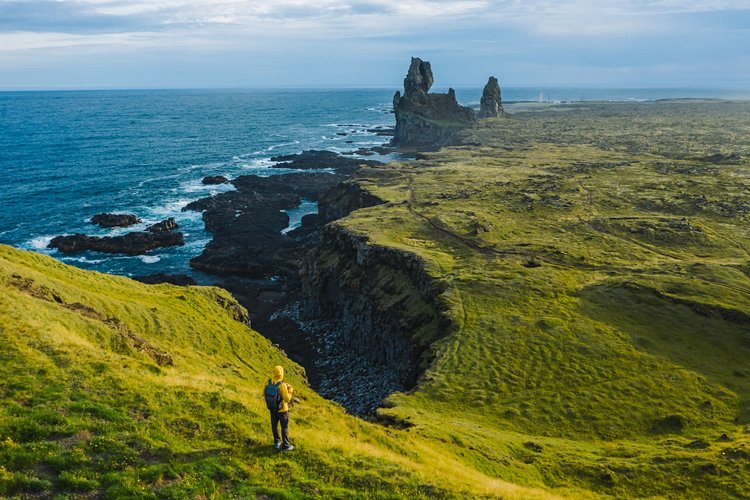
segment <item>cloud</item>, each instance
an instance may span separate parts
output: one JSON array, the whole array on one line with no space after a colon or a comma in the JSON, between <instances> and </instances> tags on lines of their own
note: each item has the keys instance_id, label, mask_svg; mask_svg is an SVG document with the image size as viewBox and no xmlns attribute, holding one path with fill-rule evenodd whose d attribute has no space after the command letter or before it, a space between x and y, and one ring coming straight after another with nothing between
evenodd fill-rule
<instances>
[{"instance_id":1,"label":"cloud","mask_svg":"<svg viewBox=\"0 0 750 500\"><path fill-rule=\"evenodd\" d=\"M95 4L83 2L64 2L52 0L38 0L24 1L13 0L9 1L0 1L0 32L33 32L37 33L60 32L66 32L82 34L113 33L158 28L159 18L151 19L137 15L117 15L100 12Z\"/></svg>"},{"instance_id":2,"label":"cloud","mask_svg":"<svg viewBox=\"0 0 750 500\"><path fill-rule=\"evenodd\" d=\"M587 0L457 0L318 0L313 2L297 0L148 0L0 0L0 31L57 32L83 34L158 31L192 28L221 33L221 28L231 26L263 31L271 35L289 21L299 27L305 27L307 37L345 35L405 34L456 25L492 26L497 29L512 28L549 36L600 36L663 30L667 28L663 17L678 14L750 9L750 0L601 0L594 2Z\"/></svg>"},{"instance_id":3,"label":"cloud","mask_svg":"<svg viewBox=\"0 0 750 500\"><path fill-rule=\"evenodd\" d=\"M202 82L237 83L304 81L342 81L333 74L338 71L352 83L367 83L388 71L387 81L402 79L403 59L416 54L445 66L446 81L477 81L486 67L518 69L513 74L520 79L526 70L558 80L567 71L571 79L589 79L579 70L585 59L588 68L608 68L607 78L618 83L618 75L647 75L654 70L644 66L644 60L656 59L665 62L660 74L691 71L697 76L705 66L714 69L705 78L718 78L722 60L743 81L748 81L747 66L728 61L748 61L744 47L750 27L750 0L48 0L0 0L0 84L36 82L49 66L70 64L71 81L83 80L86 68L105 68L121 82L123 77L148 73L150 86L170 69L182 79L203 77ZM523 67L524 61L532 61L539 66ZM477 72L469 78L467 68ZM245 71L240 79L237 67Z\"/></svg>"}]
</instances>

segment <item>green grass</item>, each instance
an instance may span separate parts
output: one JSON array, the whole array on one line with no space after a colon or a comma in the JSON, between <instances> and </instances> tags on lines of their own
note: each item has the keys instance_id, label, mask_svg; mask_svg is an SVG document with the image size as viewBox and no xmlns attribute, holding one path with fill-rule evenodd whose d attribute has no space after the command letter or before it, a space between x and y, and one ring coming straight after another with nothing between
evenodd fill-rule
<instances>
[{"instance_id":1,"label":"green grass","mask_svg":"<svg viewBox=\"0 0 750 500\"><path fill-rule=\"evenodd\" d=\"M183 498L268 496L273 498L324 497L448 497L505 495L547 497L543 491L520 487L491 478L420 436L371 424L346 415L341 408L318 397L306 384L303 372L268 341L238 321L245 313L227 292L216 288L148 286L127 279L75 269L42 255L0 246L0 477L0 497L35 495ZM298 449L285 455L272 451L268 418L261 392L272 366L283 364L301 402L293 409L291 434Z\"/></svg>"},{"instance_id":2,"label":"green grass","mask_svg":"<svg viewBox=\"0 0 750 500\"><path fill-rule=\"evenodd\" d=\"M463 135L468 146L445 149L409 164L393 164L365 172L357 183L389 203L359 211L336 224L343 229L367 236L370 244L394 248L420 255L430 275L446 287L441 299L457 329L434 345L436 358L413 394L394 394L381 414L414 423L413 432L447 444L482 472L520 483L580 488L616 496L732 497L750 495L750 463L745 459L750 439L750 319L748 159L750 155L750 103L585 104L485 121Z\"/></svg>"},{"instance_id":3,"label":"green grass","mask_svg":"<svg viewBox=\"0 0 750 500\"><path fill-rule=\"evenodd\" d=\"M750 198L747 173L750 154L750 103L672 103L535 106L533 112L484 121L462 135L466 145L442 150L417 161L365 170L356 183L389 203L356 211L332 228L366 236L369 244L415 255L442 290L439 307L456 327L439 337L428 305L414 297L408 274L383 266L367 270L373 282L373 299L386 308L412 303L404 322L432 318L412 331L416 342L429 345L431 356L416 390L392 395L380 416L409 426L381 427L349 416L339 407L317 396L306 384L303 370L241 321L245 313L227 293L216 288L155 286L73 268L42 255L0 247L0 496L207 497L529 498L590 497L742 498L750 495ZM292 410L292 439L299 448L290 454L273 453L261 389L273 365L284 364L302 402ZM337 268L345 257L323 251L316 265Z\"/></svg>"}]
</instances>

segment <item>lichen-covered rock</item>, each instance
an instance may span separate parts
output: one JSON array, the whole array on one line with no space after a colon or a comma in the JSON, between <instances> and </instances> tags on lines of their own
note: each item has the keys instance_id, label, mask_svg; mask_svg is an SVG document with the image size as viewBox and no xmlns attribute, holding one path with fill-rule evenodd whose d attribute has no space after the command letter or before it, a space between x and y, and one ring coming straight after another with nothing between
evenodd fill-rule
<instances>
[{"instance_id":1,"label":"lichen-covered rock","mask_svg":"<svg viewBox=\"0 0 750 500\"><path fill-rule=\"evenodd\" d=\"M428 148L449 145L457 132L473 124L476 120L473 109L457 104L454 89L449 89L448 93L428 93L434 81L430 63L417 58L412 58L410 67L404 82L404 95L397 91L394 96L393 104L396 117L396 126L391 145L397 147L405 147Z\"/></svg>"},{"instance_id":2,"label":"lichen-covered rock","mask_svg":"<svg viewBox=\"0 0 750 500\"><path fill-rule=\"evenodd\" d=\"M479 118L489 118L501 116L503 113L501 98L501 92L497 77L491 76L484 88L480 104Z\"/></svg>"}]
</instances>

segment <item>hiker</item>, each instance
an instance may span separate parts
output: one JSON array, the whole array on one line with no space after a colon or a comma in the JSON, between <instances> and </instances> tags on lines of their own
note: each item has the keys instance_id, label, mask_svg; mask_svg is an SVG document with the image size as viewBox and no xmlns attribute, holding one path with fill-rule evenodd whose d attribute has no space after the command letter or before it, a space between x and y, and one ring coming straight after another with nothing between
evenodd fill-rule
<instances>
[{"instance_id":1,"label":"hiker","mask_svg":"<svg viewBox=\"0 0 750 500\"><path fill-rule=\"evenodd\" d=\"M274 440L274 448L283 451L289 451L295 448L289 441L288 435L289 413L289 404L292 399L293 389L291 385L283 381L284 377L284 370L282 366L275 366L273 370L273 378L269 379L265 389L264 394L267 406L270 411L271 424ZM278 428L279 422L281 425L281 439L279 436Z\"/></svg>"}]
</instances>

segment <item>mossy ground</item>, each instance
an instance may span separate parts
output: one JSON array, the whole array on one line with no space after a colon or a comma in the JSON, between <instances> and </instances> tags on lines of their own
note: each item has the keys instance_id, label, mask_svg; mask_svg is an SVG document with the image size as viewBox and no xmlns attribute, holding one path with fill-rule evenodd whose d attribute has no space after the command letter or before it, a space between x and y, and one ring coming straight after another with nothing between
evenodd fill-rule
<instances>
[{"instance_id":1,"label":"mossy ground","mask_svg":"<svg viewBox=\"0 0 750 500\"><path fill-rule=\"evenodd\" d=\"M386 428L351 417L307 388L301 370L262 337L237 321L242 312L225 292L212 288L149 286L121 278L78 270L37 254L0 247L0 496L211 497L533 497L574 496L728 498L750 496L750 259L748 159L750 155L750 103L682 102L534 107L534 112L485 121L464 135L465 146L439 151L419 161L367 170L357 182L389 203L357 211L338 223L366 235L372 243L415 253L446 290L440 297L457 329L433 343L434 360L413 393L393 395L382 414L412 424L406 429ZM299 449L285 455L272 452L261 389L272 366L284 363L302 401L292 413L292 436Z\"/></svg>"},{"instance_id":2,"label":"mossy ground","mask_svg":"<svg viewBox=\"0 0 750 500\"><path fill-rule=\"evenodd\" d=\"M37 496L129 498L177 498L238 497L283 498L322 497L339 498L460 497L470 494L480 496L549 497L544 491L519 487L483 474L425 438L371 424L347 415L341 408L319 397L306 385L302 371L260 335L238 321L243 312L227 292L216 288L143 285L128 279L79 270L44 256L0 245L0 497ZM293 410L291 430L296 451L283 454L273 451L267 412L260 392L274 365L284 365L301 401Z\"/></svg>"},{"instance_id":3,"label":"mossy ground","mask_svg":"<svg viewBox=\"0 0 750 500\"><path fill-rule=\"evenodd\" d=\"M443 442L482 472L522 483L575 487L613 496L738 497L750 495L750 284L748 269L750 241L750 103L704 102L666 102L642 104L594 104L552 107L502 119L488 120L463 135L465 146L445 149L414 162L371 169L357 182L389 203L356 212L339 224L367 236L372 244L398 248L421 255L430 274L447 286L442 298L458 329L434 345L436 359L413 394L394 394L383 414L413 423L412 432Z\"/></svg>"}]
</instances>

